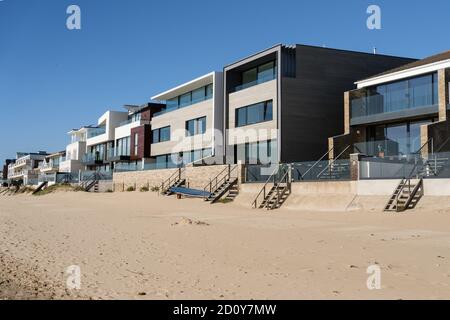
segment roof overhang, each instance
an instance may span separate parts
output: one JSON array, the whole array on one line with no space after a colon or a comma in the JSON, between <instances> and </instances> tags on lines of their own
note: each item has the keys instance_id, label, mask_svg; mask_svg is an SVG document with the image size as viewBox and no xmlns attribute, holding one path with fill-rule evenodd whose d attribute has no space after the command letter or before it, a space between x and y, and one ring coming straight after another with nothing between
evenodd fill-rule
<instances>
[{"instance_id":1,"label":"roof overhang","mask_svg":"<svg viewBox=\"0 0 450 320\"><path fill-rule=\"evenodd\" d=\"M207 85L213 83L216 72L212 72L183 84L178 86L174 88L159 94L151 98L151 100L160 101L165 101L178 96Z\"/></svg>"},{"instance_id":2,"label":"roof overhang","mask_svg":"<svg viewBox=\"0 0 450 320\"><path fill-rule=\"evenodd\" d=\"M359 89L372 86L395 81L425 74L435 72L441 69L450 68L450 59L440 61L412 68L405 70L394 72L376 77L371 78L355 82L358 88Z\"/></svg>"}]
</instances>

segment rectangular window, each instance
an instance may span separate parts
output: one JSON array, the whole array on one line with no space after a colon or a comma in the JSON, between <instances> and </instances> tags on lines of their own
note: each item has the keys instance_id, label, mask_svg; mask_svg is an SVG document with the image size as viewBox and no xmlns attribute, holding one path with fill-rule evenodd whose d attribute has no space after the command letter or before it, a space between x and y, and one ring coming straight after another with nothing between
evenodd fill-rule
<instances>
[{"instance_id":1,"label":"rectangular window","mask_svg":"<svg viewBox=\"0 0 450 320\"><path fill-rule=\"evenodd\" d=\"M236 127L240 127L259 123L273 120L273 101L268 101L260 103L254 105L248 106L242 108L236 109Z\"/></svg>"},{"instance_id":2,"label":"rectangular window","mask_svg":"<svg viewBox=\"0 0 450 320\"><path fill-rule=\"evenodd\" d=\"M192 103L191 92L185 94L180 96L179 105L180 108L183 107L190 105Z\"/></svg>"},{"instance_id":3,"label":"rectangular window","mask_svg":"<svg viewBox=\"0 0 450 320\"><path fill-rule=\"evenodd\" d=\"M258 75L257 68L253 68L242 73L242 84L246 84L255 82L257 79Z\"/></svg>"},{"instance_id":4,"label":"rectangular window","mask_svg":"<svg viewBox=\"0 0 450 320\"><path fill-rule=\"evenodd\" d=\"M276 62L272 61L268 63L260 66L258 68L258 79L260 80L269 79L273 79L273 78L275 74L275 63Z\"/></svg>"},{"instance_id":5,"label":"rectangular window","mask_svg":"<svg viewBox=\"0 0 450 320\"><path fill-rule=\"evenodd\" d=\"M162 128L159 129L153 130L152 131L152 143L154 144L162 142L170 141L170 126Z\"/></svg>"},{"instance_id":6,"label":"rectangular window","mask_svg":"<svg viewBox=\"0 0 450 320\"><path fill-rule=\"evenodd\" d=\"M252 164L265 165L270 164L276 162L276 159L272 159L272 157L277 155L277 140L268 140L266 141L261 141L253 143L248 143L240 145L235 145L235 155L237 156L236 161L241 160L248 164Z\"/></svg>"},{"instance_id":7,"label":"rectangular window","mask_svg":"<svg viewBox=\"0 0 450 320\"><path fill-rule=\"evenodd\" d=\"M134 156L137 156L138 154L138 140L139 136L138 133L135 133L134 140Z\"/></svg>"},{"instance_id":8,"label":"rectangular window","mask_svg":"<svg viewBox=\"0 0 450 320\"><path fill-rule=\"evenodd\" d=\"M205 100L206 93L205 91L205 87L203 87L196 90L192 91L192 104L194 104Z\"/></svg>"},{"instance_id":9,"label":"rectangular window","mask_svg":"<svg viewBox=\"0 0 450 320\"><path fill-rule=\"evenodd\" d=\"M206 97L207 101L208 99L212 99L213 97L213 85L211 84L207 86L206 87Z\"/></svg>"},{"instance_id":10,"label":"rectangular window","mask_svg":"<svg viewBox=\"0 0 450 320\"><path fill-rule=\"evenodd\" d=\"M186 122L186 136L193 136L201 134L205 134L206 130L206 117L202 117L202 118L195 119L187 121Z\"/></svg>"}]
</instances>

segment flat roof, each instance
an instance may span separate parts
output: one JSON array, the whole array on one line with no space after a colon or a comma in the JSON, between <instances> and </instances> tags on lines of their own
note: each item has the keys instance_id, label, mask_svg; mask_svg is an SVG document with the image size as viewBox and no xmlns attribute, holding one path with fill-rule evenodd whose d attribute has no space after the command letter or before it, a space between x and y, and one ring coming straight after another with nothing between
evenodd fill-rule
<instances>
[{"instance_id":1,"label":"flat roof","mask_svg":"<svg viewBox=\"0 0 450 320\"><path fill-rule=\"evenodd\" d=\"M448 60L450 60L450 50L419 60L415 61L393 69L385 71L385 72L375 75L365 79L360 80L356 83L362 82L387 75L415 68L426 66L431 64Z\"/></svg>"},{"instance_id":2,"label":"flat roof","mask_svg":"<svg viewBox=\"0 0 450 320\"><path fill-rule=\"evenodd\" d=\"M159 94L152 97L151 100L164 101L178 96L196 89L206 85L211 84L214 80L214 75L220 72L213 71L213 72L207 74L195 79L180 85L176 87Z\"/></svg>"}]
</instances>

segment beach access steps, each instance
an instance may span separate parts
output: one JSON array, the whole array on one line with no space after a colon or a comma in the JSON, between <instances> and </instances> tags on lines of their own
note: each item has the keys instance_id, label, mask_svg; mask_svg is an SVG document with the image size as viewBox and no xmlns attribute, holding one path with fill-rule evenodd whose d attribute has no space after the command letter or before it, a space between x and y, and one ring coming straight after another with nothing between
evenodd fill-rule
<instances>
[{"instance_id":1,"label":"beach access steps","mask_svg":"<svg viewBox=\"0 0 450 320\"><path fill-rule=\"evenodd\" d=\"M41 191L46 187L48 186L48 181L45 181L41 183L32 193L34 195Z\"/></svg>"},{"instance_id":2,"label":"beach access steps","mask_svg":"<svg viewBox=\"0 0 450 320\"><path fill-rule=\"evenodd\" d=\"M234 200L238 194L239 190L238 185L238 166L236 165L232 166L228 165L225 169L212 179L210 179L210 183L205 186L203 190L205 194L209 194L209 196L205 197L204 200L212 204L217 202L227 194L227 200Z\"/></svg>"},{"instance_id":3,"label":"beach access steps","mask_svg":"<svg viewBox=\"0 0 450 320\"><path fill-rule=\"evenodd\" d=\"M275 171L267 181L253 202L252 207L256 209L263 209L272 210L279 209L285 202L291 193L292 191L292 168L290 165L286 168L278 167ZM281 176L281 178L277 177Z\"/></svg>"},{"instance_id":4,"label":"beach access steps","mask_svg":"<svg viewBox=\"0 0 450 320\"><path fill-rule=\"evenodd\" d=\"M183 176L185 172L185 168L178 168L178 170L172 174L169 178L162 182L160 189L160 193L163 195L168 196L172 195L173 193L171 190L174 188L179 188L177 187L185 186L186 182L186 180Z\"/></svg>"},{"instance_id":5,"label":"beach access steps","mask_svg":"<svg viewBox=\"0 0 450 320\"><path fill-rule=\"evenodd\" d=\"M96 173L95 173L91 175L90 175L87 180L80 183L80 186L87 192L92 192L90 191L97 193L99 190L99 186L100 174Z\"/></svg>"},{"instance_id":6,"label":"beach access steps","mask_svg":"<svg viewBox=\"0 0 450 320\"><path fill-rule=\"evenodd\" d=\"M401 180L401 181L395 190L384 209L385 212L403 212L410 209L414 209L424 194L423 178L412 180L414 179L405 179L407 178Z\"/></svg>"}]
</instances>

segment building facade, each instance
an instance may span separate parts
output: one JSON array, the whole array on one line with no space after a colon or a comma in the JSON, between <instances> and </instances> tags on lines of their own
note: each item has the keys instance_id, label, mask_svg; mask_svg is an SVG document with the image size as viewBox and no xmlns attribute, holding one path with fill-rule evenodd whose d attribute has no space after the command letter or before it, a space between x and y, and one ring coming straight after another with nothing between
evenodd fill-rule
<instances>
[{"instance_id":1,"label":"building facade","mask_svg":"<svg viewBox=\"0 0 450 320\"><path fill-rule=\"evenodd\" d=\"M210 163L223 162L224 149L223 136L223 76L221 72L213 72L152 97L152 100L162 101L166 106L159 112L154 114L151 120L152 138L150 152L154 162L150 164L156 168L168 168L201 161L210 161Z\"/></svg>"},{"instance_id":2,"label":"building facade","mask_svg":"<svg viewBox=\"0 0 450 320\"><path fill-rule=\"evenodd\" d=\"M114 158L115 133L115 129L120 126L120 124L128 120L128 112L108 111L99 118L97 127L93 127L87 132L86 141L86 152L82 159L82 163L85 167L86 171L112 171L114 163L110 160Z\"/></svg>"},{"instance_id":3,"label":"building facade","mask_svg":"<svg viewBox=\"0 0 450 320\"><path fill-rule=\"evenodd\" d=\"M44 151L41 151L37 153L17 153L16 160L8 165L8 179L12 184L37 185L40 172L39 166L43 162L45 158L48 154Z\"/></svg>"},{"instance_id":4,"label":"building facade","mask_svg":"<svg viewBox=\"0 0 450 320\"><path fill-rule=\"evenodd\" d=\"M334 156L348 146L352 146L349 152L360 153L368 156L380 158L393 157L407 157L418 153L425 154L429 152L450 152L449 114L450 52L448 51L371 77L357 82L357 89L345 92L344 102L344 135L334 137L329 140L330 147L335 149Z\"/></svg>"},{"instance_id":5,"label":"building facade","mask_svg":"<svg viewBox=\"0 0 450 320\"><path fill-rule=\"evenodd\" d=\"M342 93L352 88L356 80L415 61L411 59L316 47L300 45L289 46L278 45L229 65L224 68L224 115L225 141L228 162L235 163L240 160L251 164L307 161L316 160L326 152L328 147L328 137L342 133L344 120Z\"/></svg>"},{"instance_id":6,"label":"building facade","mask_svg":"<svg viewBox=\"0 0 450 320\"><path fill-rule=\"evenodd\" d=\"M115 171L126 171L143 169L145 164L152 162L150 149L151 147L151 139L152 135L151 128L151 120L155 114L162 111L166 105L154 103L148 103L141 106L125 106L128 113L128 119L120 124L115 130L115 136L114 151L113 155L110 159L114 164Z\"/></svg>"}]
</instances>

